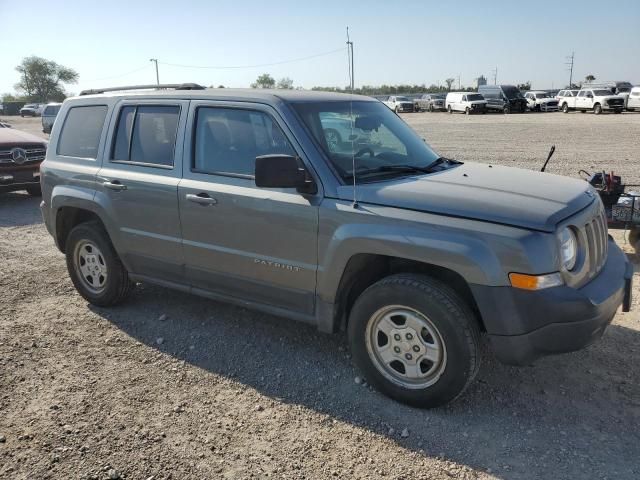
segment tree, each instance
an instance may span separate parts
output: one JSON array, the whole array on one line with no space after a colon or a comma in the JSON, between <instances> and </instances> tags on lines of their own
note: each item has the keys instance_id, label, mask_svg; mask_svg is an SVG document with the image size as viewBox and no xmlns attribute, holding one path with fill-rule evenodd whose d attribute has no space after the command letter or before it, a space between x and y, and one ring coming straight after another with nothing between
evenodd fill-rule
<instances>
[{"instance_id":1,"label":"tree","mask_svg":"<svg viewBox=\"0 0 640 480\"><path fill-rule=\"evenodd\" d=\"M586 82L589 83L593 82L593 81L597 78L593 75L590 74L585 77Z\"/></svg>"},{"instance_id":2,"label":"tree","mask_svg":"<svg viewBox=\"0 0 640 480\"><path fill-rule=\"evenodd\" d=\"M527 91L531 90L531 82L529 81L525 82L527 83L518 84L517 87L519 90L523 91Z\"/></svg>"},{"instance_id":3,"label":"tree","mask_svg":"<svg viewBox=\"0 0 640 480\"><path fill-rule=\"evenodd\" d=\"M277 88L280 89L293 89L293 81L292 79L288 77L284 77L284 78L279 79L277 83Z\"/></svg>"},{"instance_id":4,"label":"tree","mask_svg":"<svg viewBox=\"0 0 640 480\"><path fill-rule=\"evenodd\" d=\"M60 65L55 62L36 56L24 57L20 64L16 68L21 77L19 82L14 87L19 91L24 92L25 96L31 101L43 103L49 101L62 101L66 96L62 83L77 83L78 79L78 73L73 69Z\"/></svg>"},{"instance_id":5,"label":"tree","mask_svg":"<svg viewBox=\"0 0 640 480\"><path fill-rule=\"evenodd\" d=\"M445 82L447 86L447 90L450 91L451 91L452 84L456 81L455 80L454 78L447 78L445 81Z\"/></svg>"},{"instance_id":6,"label":"tree","mask_svg":"<svg viewBox=\"0 0 640 480\"><path fill-rule=\"evenodd\" d=\"M269 73L265 73L260 75L252 85L251 83L251 88L265 88L267 89L274 88L276 83L273 77Z\"/></svg>"}]
</instances>

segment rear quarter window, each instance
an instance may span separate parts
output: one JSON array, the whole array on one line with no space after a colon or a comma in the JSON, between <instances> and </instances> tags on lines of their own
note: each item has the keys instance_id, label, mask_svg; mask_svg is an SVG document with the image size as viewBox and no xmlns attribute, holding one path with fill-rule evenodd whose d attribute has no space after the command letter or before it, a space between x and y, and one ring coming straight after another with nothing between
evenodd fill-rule
<instances>
[{"instance_id":1,"label":"rear quarter window","mask_svg":"<svg viewBox=\"0 0 640 480\"><path fill-rule=\"evenodd\" d=\"M85 106L71 107L67 113L57 147L57 155L93 159L97 159L98 148L107 112L107 105L97 105L95 106Z\"/></svg>"}]
</instances>

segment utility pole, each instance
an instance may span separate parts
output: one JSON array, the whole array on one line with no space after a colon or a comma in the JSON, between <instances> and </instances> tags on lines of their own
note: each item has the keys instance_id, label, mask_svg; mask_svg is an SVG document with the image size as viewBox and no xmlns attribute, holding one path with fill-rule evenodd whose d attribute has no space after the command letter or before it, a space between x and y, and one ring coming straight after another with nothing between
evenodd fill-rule
<instances>
[{"instance_id":1,"label":"utility pole","mask_svg":"<svg viewBox=\"0 0 640 480\"><path fill-rule=\"evenodd\" d=\"M458 80L458 90L461 90L461 78L460 73L457 78Z\"/></svg>"},{"instance_id":2,"label":"utility pole","mask_svg":"<svg viewBox=\"0 0 640 480\"><path fill-rule=\"evenodd\" d=\"M158 59L152 58L150 60L152 63L153 61L155 65L156 77L157 85L160 85L159 79L158 66Z\"/></svg>"},{"instance_id":3,"label":"utility pole","mask_svg":"<svg viewBox=\"0 0 640 480\"><path fill-rule=\"evenodd\" d=\"M351 94L354 90L354 62L353 47L353 43L349 37L349 27L347 27L347 41L346 43L348 47L348 52L350 64L349 66L350 70L350 82Z\"/></svg>"},{"instance_id":4,"label":"utility pole","mask_svg":"<svg viewBox=\"0 0 640 480\"><path fill-rule=\"evenodd\" d=\"M575 52L572 52L571 56L567 57L567 62L564 64L569 67L570 71L570 75L569 88L572 88L573 84L572 83L572 79L574 64L574 56Z\"/></svg>"},{"instance_id":5,"label":"utility pole","mask_svg":"<svg viewBox=\"0 0 640 480\"><path fill-rule=\"evenodd\" d=\"M497 78L498 72L498 68L497 65L493 71L494 83L494 85L497 85Z\"/></svg>"}]
</instances>

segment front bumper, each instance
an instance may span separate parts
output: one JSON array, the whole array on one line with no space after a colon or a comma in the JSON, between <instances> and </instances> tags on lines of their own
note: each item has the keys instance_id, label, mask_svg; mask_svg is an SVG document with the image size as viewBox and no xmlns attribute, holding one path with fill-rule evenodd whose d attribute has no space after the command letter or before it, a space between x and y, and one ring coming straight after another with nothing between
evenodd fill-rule
<instances>
[{"instance_id":1,"label":"front bumper","mask_svg":"<svg viewBox=\"0 0 640 480\"><path fill-rule=\"evenodd\" d=\"M620 249L610 237L607 261L598 275L587 284L579 289L563 286L537 291L527 291L509 287L492 287L472 285L471 288L484 322L493 351L501 362L513 365L526 365L543 356L573 351L583 348L600 338L622 304L624 312L629 310L631 301L631 287L633 267Z\"/></svg>"},{"instance_id":2,"label":"front bumper","mask_svg":"<svg viewBox=\"0 0 640 480\"><path fill-rule=\"evenodd\" d=\"M14 169L8 168L4 168L0 169L0 192L6 192L22 190L28 187L34 186L40 184L40 175L38 167L26 168L23 167Z\"/></svg>"}]
</instances>

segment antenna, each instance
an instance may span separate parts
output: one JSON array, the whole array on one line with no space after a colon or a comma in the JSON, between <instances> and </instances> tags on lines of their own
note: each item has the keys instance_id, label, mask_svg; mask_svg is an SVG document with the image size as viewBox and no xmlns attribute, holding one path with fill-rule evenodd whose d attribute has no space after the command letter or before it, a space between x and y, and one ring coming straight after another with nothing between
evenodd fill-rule
<instances>
[{"instance_id":1,"label":"antenna","mask_svg":"<svg viewBox=\"0 0 640 480\"><path fill-rule=\"evenodd\" d=\"M351 142L352 160L353 195L353 201L352 206L354 209L358 208L356 189L356 160L355 156L354 133L353 103L354 83L353 60L353 43L350 39L349 32L349 28L347 25L346 29L347 41L348 65L351 95L350 98L350 121L351 131L350 138Z\"/></svg>"}]
</instances>

